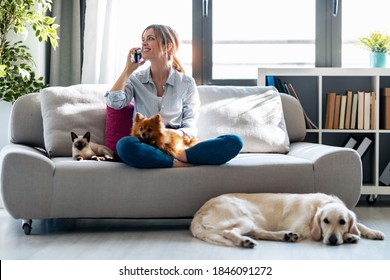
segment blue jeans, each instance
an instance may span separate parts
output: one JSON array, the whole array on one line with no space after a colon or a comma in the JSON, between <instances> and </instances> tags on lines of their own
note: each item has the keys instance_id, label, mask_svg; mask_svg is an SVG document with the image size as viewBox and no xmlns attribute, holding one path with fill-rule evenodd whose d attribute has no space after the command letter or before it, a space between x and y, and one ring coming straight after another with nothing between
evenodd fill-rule
<instances>
[{"instance_id":1,"label":"blue jeans","mask_svg":"<svg viewBox=\"0 0 390 280\"><path fill-rule=\"evenodd\" d=\"M186 150L187 162L196 165L220 165L226 163L237 155L243 147L242 139L236 135L224 135L216 138L201 142ZM117 148L117 152L122 161L131 166L138 168L168 168L173 166L174 159L162 151L155 147L141 142L138 138L128 136L119 140L116 147Z\"/></svg>"}]
</instances>

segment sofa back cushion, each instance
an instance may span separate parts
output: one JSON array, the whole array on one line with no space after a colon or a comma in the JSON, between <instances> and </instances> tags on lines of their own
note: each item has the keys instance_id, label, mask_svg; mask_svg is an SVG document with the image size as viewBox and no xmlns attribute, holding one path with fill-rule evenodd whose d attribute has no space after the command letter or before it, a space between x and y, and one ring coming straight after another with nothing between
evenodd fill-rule
<instances>
[{"instance_id":1,"label":"sofa back cushion","mask_svg":"<svg viewBox=\"0 0 390 280\"><path fill-rule=\"evenodd\" d=\"M10 141L11 143L27 145L44 149L43 126L41 111L41 93L32 93L19 97L12 107L10 119Z\"/></svg>"},{"instance_id":2,"label":"sofa back cushion","mask_svg":"<svg viewBox=\"0 0 390 280\"><path fill-rule=\"evenodd\" d=\"M290 95L284 93L280 93L281 98L282 100L284 116L290 141L291 143L296 142L300 142L304 140L306 136L306 126L304 117L304 113L301 105L299 101L294 97Z\"/></svg>"},{"instance_id":3,"label":"sofa back cushion","mask_svg":"<svg viewBox=\"0 0 390 280\"><path fill-rule=\"evenodd\" d=\"M289 139L284 118L282 103L279 92L273 87L251 87L247 86L243 87L233 86L199 86L198 88L201 102L200 113L197 125L198 127L198 136L200 140L210 139L225 134L235 134L242 137L244 144L242 152L285 153L289 151Z\"/></svg>"},{"instance_id":4,"label":"sofa back cushion","mask_svg":"<svg viewBox=\"0 0 390 280\"><path fill-rule=\"evenodd\" d=\"M45 147L49 157L66 156L71 156L71 130L78 135L84 135L88 130L91 134L91 141L100 144L104 144L105 138L106 103L105 105L104 93L111 87L108 85L76 85L68 87L50 87L43 90L41 97L41 107L43 123L44 139Z\"/></svg>"},{"instance_id":5,"label":"sofa back cushion","mask_svg":"<svg viewBox=\"0 0 390 280\"><path fill-rule=\"evenodd\" d=\"M41 109L41 97L48 92L46 91L43 93L34 93L25 95L19 98L12 107L10 122L10 142L17 144L23 144L35 147L45 148L43 125L43 121ZM296 99L286 94L280 94L282 102L285 121L290 142L296 142L301 141L305 138L306 132L302 108ZM105 111L106 106L102 100L104 92L111 87L108 85L83 85L82 87L93 88L98 91L95 92L99 105L99 114L98 118L100 121L94 124L98 124L100 133L100 139L95 139L96 135L92 135L92 140L101 141L105 140L104 134L105 126L104 121L106 112ZM59 138L64 139L65 146L67 150L66 154L71 155L70 144L70 132L66 132ZM84 118L86 117L84 113L79 119L73 120L75 125L81 121L83 125L77 133L82 133L86 130L90 130L89 123L87 128ZM208 90L207 86L199 86L200 97L205 103L203 96ZM66 88L56 88L67 95ZM202 128L200 130L210 130L210 127ZM91 122L93 118L88 114L88 118ZM75 87L80 90L80 85Z\"/></svg>"}]
</instances>

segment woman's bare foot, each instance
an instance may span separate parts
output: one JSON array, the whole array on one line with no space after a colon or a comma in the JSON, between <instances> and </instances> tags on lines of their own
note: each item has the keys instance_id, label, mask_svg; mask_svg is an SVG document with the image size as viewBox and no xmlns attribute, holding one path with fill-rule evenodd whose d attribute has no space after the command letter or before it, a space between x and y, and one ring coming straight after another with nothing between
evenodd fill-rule
<instances>
[{"instance_id":1,"label":"woman's bare foot","mask_svg":"<svg viewBox=\"0 0 390 280\"><path fill-rule=\"evenodd\" d=\"M190 167L194 166L194 165L184 162L181 161L177 159L174 159L173 166L174 167Z\"/></svg>"},{"instance_id":2,"label":"woman's bare foot","mask_svg":"<svg viewBox=\"0 0 390 280\"><path fill-rule=\"evenodd\" d=\"M187 163L187 158L185 150L184 150L180 152L176 155L176 159L184 163Z\"/></svg>"}]
</instances>

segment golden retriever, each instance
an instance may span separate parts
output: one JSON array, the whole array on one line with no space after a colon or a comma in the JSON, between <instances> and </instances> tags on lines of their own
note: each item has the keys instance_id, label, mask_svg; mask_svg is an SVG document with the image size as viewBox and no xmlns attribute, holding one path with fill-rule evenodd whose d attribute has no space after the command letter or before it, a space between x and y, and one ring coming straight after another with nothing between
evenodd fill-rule
<instances>
[{"instance_id":1,"label":"golden retriever","mask_svg":"<svg viewBox=\"0 0 390 280\"><path fill-rule=\"evenodd\" d=\"M239 246L247 248L254 248L257 244L255 240L271 240L293 242L303 239L311 238L316 241L323 239L323 243L329 245L339 245L343 243L355 243L361 238L382 240L386 237L382 232L368 228L361 223L357 223L355 214L347 208L343 202L337 197L320 193L306 194L278 194L264 193L262 194L226 194L209 200L198 210L194 217L190 228L193 236L207 242L219 245L232 246Z\"/></svg>"}]
</instances>

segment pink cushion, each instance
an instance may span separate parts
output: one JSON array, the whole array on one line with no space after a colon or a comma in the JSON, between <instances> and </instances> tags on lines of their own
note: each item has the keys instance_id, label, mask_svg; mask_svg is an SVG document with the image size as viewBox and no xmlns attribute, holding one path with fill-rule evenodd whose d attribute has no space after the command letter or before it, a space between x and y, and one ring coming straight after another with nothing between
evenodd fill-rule
<instances>
[{"instance_id":1,"label":"pink cushion","mask_svg":"<svg viewBox=\"0 0 390 280\"><path fill-rule=\"evenodd\" d=\"M126 136L129 136L132 128L134 106L131 102L129 105L119 110L114 109L106 105L106 118L105 141L105 145L114 151L116 151L116 144L118 140Z\"/></svg>"}]
</instances>

